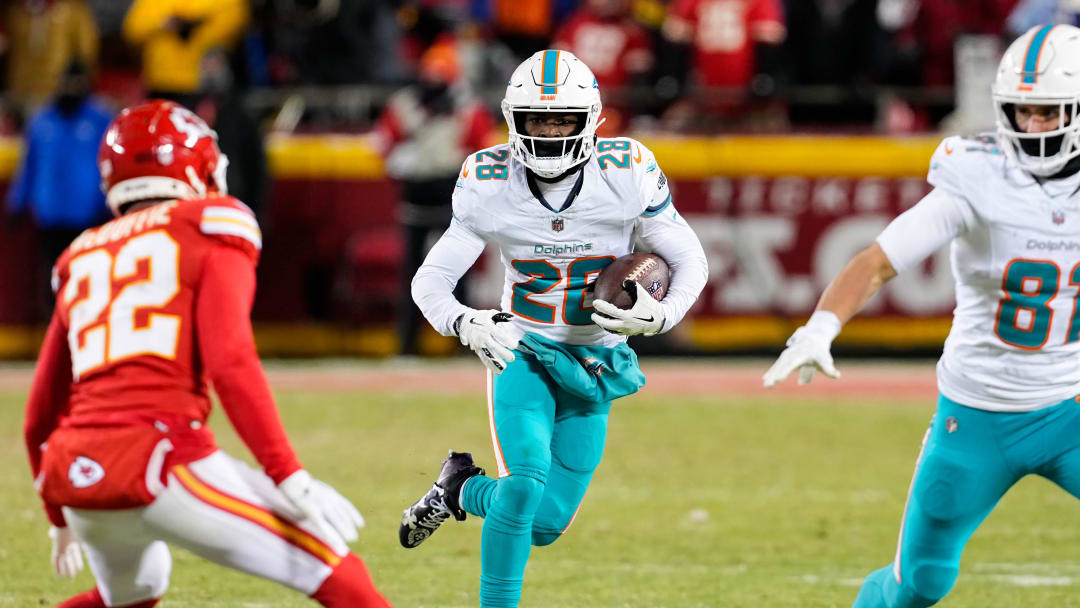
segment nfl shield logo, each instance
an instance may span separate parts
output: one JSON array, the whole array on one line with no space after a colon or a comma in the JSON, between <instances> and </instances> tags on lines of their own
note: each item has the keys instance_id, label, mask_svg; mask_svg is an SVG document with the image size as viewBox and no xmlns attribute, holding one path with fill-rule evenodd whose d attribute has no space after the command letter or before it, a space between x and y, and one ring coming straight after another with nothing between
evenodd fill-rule
<instances>
[{"instance_id":1,"label":"nfl shield logo","mask_svg":"<svg viewBox=\"0 0 1080 608\"><path fill-rule=\"evenodd\" d=\"M1052 220L1055 225L1060 225L1064 223L1065 219L1065 215L1064 211L1058 210L1052 210Z\"/></svg>"},{"instance_id":2,"label":"nfl shield logo","mask_svg":"<svg viewBox=\"0 0 1080 608\"><path fill-rule=\"evenodd\" d=\"M561 232L564 228L564 221L561 217L552 219L551 227L553 231L557 232Z\"/></svg>"}]
</instances>

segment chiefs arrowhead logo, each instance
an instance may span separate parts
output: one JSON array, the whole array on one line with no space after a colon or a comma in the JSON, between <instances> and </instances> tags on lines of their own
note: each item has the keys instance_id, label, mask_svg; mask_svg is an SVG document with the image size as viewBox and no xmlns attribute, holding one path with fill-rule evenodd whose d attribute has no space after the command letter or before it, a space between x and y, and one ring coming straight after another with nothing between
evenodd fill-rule
<instances>
[{"instance_id":1,"label":"chiefs arrowhead logo","mask_svg":"<svg viewBox=\"0 0 1080 608\"><path fill-rule=\"evenodd\" d=\"M102 480L105 474L103 467L95 461L85 456L77 456L70 466L68 473L69 479L74 487L79 488L85 488L95 484Z\"/></svg>"}]
</instances>

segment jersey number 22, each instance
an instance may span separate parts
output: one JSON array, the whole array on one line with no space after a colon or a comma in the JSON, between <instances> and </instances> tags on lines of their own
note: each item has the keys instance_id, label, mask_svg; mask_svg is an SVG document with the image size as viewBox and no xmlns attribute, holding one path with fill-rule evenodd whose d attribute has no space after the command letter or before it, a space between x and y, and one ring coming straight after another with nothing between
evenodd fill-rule
<instances>
[{"instance_id":1,"label":"jersey number 22","mask_svg":"<svg viewBox=\"0 0 1080 608\"><path fill-rule=\"evenodd\" d=\"M150 312L143 327L136 325L136 313L141 309L161 308L167 305L179 291L178 260L179 246L165 231L153 231L129 240L114 257L104 249L95 249L71 259L68 280L61 295L69 310L68 340L75 379L92 370L105 364L140 355L155 355L168 359L175 359L179 337L180 319L178 315ZM147 261L147 278L127 283L113 294L113 281L121 281L137 274L140 261Z\"/></svg>"}]
</instances>

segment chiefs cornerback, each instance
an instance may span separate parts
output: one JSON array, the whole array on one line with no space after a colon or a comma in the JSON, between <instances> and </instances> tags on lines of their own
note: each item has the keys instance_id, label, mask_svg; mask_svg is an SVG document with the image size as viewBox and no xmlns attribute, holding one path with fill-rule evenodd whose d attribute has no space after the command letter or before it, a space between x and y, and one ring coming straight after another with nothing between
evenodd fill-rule
<instances>
[{"instance_id":1,"label":"chiefs cornerback","mask_svg":"<svg viewBox=\"0 0 1080 608\"><path fill-rule=\"evenodd\" d=\"M175 102L155 101L124 110L112 123L100 147L99 162L108 204L117 218L76 238L55 264L53 281L57 303L39 358L27 409L25 436L35 483L52 524L53 566L59 576L73 576L81 567L80 542L97 583L96 588L61 603L61 607L153 606L166 590L171 564L166 541L211 561L278 582L309 595L324 606L390 606L375 588L362 561L347 549L364 520L348 500L303 469L287 438L257 356L249 319L262 236L255 218L245 205L225 193L225 158L218 150L215 133L198 117ZM231 423L263 469L257 470L221 452L205 424L211 408L208 386L212 384Z\"/></svg>"}]
</instances>

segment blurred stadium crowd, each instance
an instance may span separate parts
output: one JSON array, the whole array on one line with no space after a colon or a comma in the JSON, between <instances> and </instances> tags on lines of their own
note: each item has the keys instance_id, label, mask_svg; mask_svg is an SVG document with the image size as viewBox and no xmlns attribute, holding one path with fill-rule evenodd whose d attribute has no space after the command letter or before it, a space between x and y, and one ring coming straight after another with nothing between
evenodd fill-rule
<instances>
[{"instance_id":1,"label":"blurred stadium crowd","mask_svg":"<svg viewBox=\"0 0 1080 608\"><path fill-rule=\"evenodd\" d=\"M505 75L530 53L549 47L568 48L593 68L606 98L610 131L636 121L675 130L784 130L794 127L879 126L895 132L932 128L951 107L954 78L954 42L965 36L1013 37L1038 21L1074 22L1080 4L1069 0L174 0L7 0L2 22L7 130L11 130L56 91L64 72L76 61L89 71L96 89L120 106L152 94L196 104L205 95L258 91L246 99L255 112L277 109L284 90L304 88L301 125L339 129L365 129L395 87L425 79L467 87L495 107Z\"/></svg>"},{"instance_id":2,"label":"blurred stadium crowd","mask_svg":"<svg viewBox=\"0 0 1080 608\"><path fill-rule=\"evenodd\" d=\"M741 200L765 200L770 213L784 215L783 199L852 198L875 181L842 187L814 176L814 167L796 172L808 182L754 181L755 167L728 174L717 154L725 134L900 135L940 130L969 131L994 126L987 91L1003 42L1041 22L1077 23L1080 0L5 0L0 11L0 158L6 158L6 220L0 227L0 284L0 328L46 320L52 305L47 279L52 262L78 232L107 218L95 158L102 132L116 110L152 96L180 101L218 131L220 148L229 157L228 190L257 211L266 238L256 319L343 321L397 318L400 352L416 352L421 322L408 295L408 281L432 241L449 223L449 198L461 161L469 152L506 140L499 108L507 76L524 57L544 48L569 49L593 69L601 90L606 121L599 134L665 139L680 154L657 155L682 193L684 209L705 216L736 212ZM784 265L791 276L802 276L813 245L803 224L817 222L812 212L799 223L800 242ZM771 311L760 302L727 306L710 295L710 314ZM715 278L742 270L763 277L738 246L740 262L718 263ZM879 199L902 210L910 184L896 180ZM727 250L732 217L717 220L714 248ZM23 353L34 338L8 339L0 352ZM40 294L32 307L12 294L21 290ZM921 191L922 156L918 172L900 171ZM694 148L673 141L672 136L696 137ZM278 165L268 162L267 149L278 145ZM882 175L877 167L863 167L857 176ZM23 269L36 268L32 289ZM746 214L760 214L761 207L746 203Z\"/></svg>"}]
</instances>

